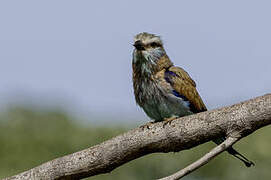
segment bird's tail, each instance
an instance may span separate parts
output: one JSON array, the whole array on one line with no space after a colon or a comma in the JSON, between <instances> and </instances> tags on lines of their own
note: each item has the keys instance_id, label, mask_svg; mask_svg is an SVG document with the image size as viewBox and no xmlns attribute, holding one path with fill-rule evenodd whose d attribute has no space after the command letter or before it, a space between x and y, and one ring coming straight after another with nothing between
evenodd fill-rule
<instances>
[{"instance_id":1,"label":"bird's tail","mask_svg":"<svg viewBox=\"0 0 271 180\"><path fill-rule=\"evenodd\" d=\"M251 161L249 160L244 156L238 152L234 149L232 148L234 147L229 147L227 150L227 152L240 160L246 165L246 167L254 166L255 164ZM225 139L226 138L220 138L213 141L217 144L218 144L222 143Z\"/></svg>"}]
</instances>

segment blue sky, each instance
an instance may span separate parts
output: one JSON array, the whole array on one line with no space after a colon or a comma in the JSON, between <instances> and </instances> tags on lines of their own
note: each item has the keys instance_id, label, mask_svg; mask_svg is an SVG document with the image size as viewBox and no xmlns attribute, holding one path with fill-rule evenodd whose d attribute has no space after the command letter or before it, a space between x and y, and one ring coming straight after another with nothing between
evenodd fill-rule
<instances>
[{"instance_id":1,"label":"blue sky","mask_svg":"<svg viewBox=\"0 0 271 180\"><path fill-rule=\"evenodd\" d=\"M197 83L198 89L204 101L209 109L225 106L268 93L270 93L271 42L270 1L233 0L223 1L198 0L192 1L145 1L141 0L135 1L88 1L84 0L76 1L65 0L51 1L21 1L0 1L0 84L0 107L17 102L38 105L60 106L80 115L97 114L95 115L133 116L144 121L148 121L143 112L136 106L133 95L131 75L131 55L133 48L132 44L134 34L145 31L161 35L167 52L174 64L183 67Z\"/></svg>"}]
</instances>

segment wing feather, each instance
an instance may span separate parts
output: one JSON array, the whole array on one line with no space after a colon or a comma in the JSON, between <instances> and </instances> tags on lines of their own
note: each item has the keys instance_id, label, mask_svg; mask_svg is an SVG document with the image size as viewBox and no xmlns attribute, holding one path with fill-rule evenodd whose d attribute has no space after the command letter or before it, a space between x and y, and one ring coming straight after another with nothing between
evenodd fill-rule
<instances>
[{"instance_id":1,"label":"wing feather","mask_svg":"<svg viewBox=\"0 0 271 180\"><path fill-rule=\"evenodd\" d=\"M196 113L208 110L207 109L200 96L196 89L196 83L194 82L186 71L179 67L171 66L173 67L168 68L165 73L165 79L170 83L173 88L184 100L188 100L191 105L191 111L195 113Z\"/></svg>"}]
</instances>

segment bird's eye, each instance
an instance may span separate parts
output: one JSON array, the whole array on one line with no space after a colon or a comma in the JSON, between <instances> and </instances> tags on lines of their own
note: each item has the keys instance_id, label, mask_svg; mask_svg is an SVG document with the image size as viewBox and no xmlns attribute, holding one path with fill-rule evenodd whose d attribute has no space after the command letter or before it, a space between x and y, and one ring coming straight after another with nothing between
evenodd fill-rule
<instances>
[{"instance_id":1,"label":"bird's eye","mask_svg":"<svg viewBox=\"0 0 271 180\"><path fill-rule=\"evenodd\" d=\"M154 47L159 47L160 45L158 43L154 42L150 44L152 46L150 47L156 48Z\"/></svg>"}]
</instances>

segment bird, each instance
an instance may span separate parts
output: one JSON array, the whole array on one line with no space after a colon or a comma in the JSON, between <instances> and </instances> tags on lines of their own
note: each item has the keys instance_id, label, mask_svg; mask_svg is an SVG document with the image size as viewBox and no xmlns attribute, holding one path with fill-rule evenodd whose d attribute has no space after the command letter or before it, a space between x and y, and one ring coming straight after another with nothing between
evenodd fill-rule
<instances>
[{"instance_id":1,"label":"bird","mask_svg":"<svg viewBox=\"0 0 271 180\"><path fill-rule=\"evenodd\" d=\"M151 123L164 121L166 124L177 118L202 112L207 111L206 107L196 88L196 83L185 70L180 67L174 66L173 62L169 58L164 48L164 46L160 36L145 32L137 34L134 38L134 48L132 58L133 80L133 86L136 103L142 108L149 118L153 120ZM247 167L254 166L254 163L238 152L233 147L229 147L226 152L242 161ZM226 139L224 137L213 140L217 145L221 143ZM148 122L145 126L149 127Z\"/></svg>"}]
</instances>

